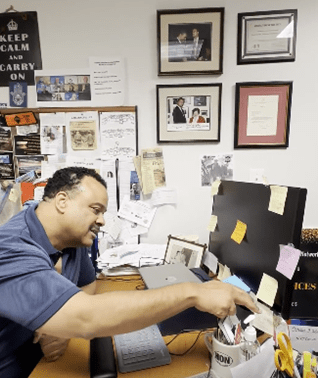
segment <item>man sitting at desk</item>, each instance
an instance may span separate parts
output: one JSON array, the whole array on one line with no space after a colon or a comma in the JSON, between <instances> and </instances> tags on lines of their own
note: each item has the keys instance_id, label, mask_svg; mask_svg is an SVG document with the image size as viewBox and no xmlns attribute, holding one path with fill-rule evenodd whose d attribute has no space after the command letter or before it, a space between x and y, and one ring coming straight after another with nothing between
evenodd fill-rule
<instances>
[{"instance_id":1,"label":"man sitting at desk","mask_svg":"<svg viewBox=\"0 0 318 378\"><path fill-rule=\"evenodd\" d=\"M93 170L79 167L68 167L58 171L49 179L44 191L43 200L38 204L32 204L12 218L0 228L0 376L9 378L28 377L43 355L53 361L65 352L69 338L78 337L89 339L123 333L143 328L162 321L190 307L214 314L221 318L235 313L237 304L245 305L253 311L258 311L247 293L231 285L216 281L201 284L183 283L155 290L114 292L94 295L95 289L95 272L88 255L88 249L92 244L104 222L103 215L106 211L108 199L105 181Z\"/></svg>"}]
</instances>

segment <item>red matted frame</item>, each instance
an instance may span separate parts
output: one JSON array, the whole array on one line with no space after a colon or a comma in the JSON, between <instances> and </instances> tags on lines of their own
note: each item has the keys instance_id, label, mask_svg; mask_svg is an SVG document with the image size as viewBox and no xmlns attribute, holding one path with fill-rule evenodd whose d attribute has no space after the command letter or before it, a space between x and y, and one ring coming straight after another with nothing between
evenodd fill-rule
<instances>
[{"instance_id":1,"label":"red matted frame","mask_svg":"<svg viewBox=\"0 0 318 378\"><path fill-rule=\"evenodd\" d=\"M288 147L289 139L289 129L291 108L292 88L292 82L268 82L264 83L254 82L236 83L235 125L234 144L234 148L261 148ZM277 100L277 119L272 119L273 123L276 123L276 130L272 133L267 133L264 127L264 135L262 135L262 129L261 124L266 117L261 113L259 118L260 126L257 135L252 133L248 134L249 110L249 99L257 99L258 96L266 100L266 96L273 96L272 99Z\"/></svg>"}]
</instances>

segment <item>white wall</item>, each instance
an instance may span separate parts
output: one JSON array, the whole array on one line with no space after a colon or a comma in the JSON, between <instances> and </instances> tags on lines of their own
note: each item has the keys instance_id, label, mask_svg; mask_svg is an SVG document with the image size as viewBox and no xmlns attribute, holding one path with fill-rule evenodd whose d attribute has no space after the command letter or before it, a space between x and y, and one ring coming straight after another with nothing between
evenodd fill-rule
<instances>
[{"instance_id":1,"label":"white wall","mask_svg":"<svg viewBox=\"0 0 318 378\"><path fill-rule=\"evenodd\" d=\"M178 205L161 207L147 236L142 238L143 242L165 243L169 234L197 234L203 244L209 240L206 228L210 218L211 206L210 188L201 188L200 157L204 154L233 152L235 161L234 180L249 181L250 168L263 168L268 181L272 184L307 187L308 191L304 227L318 227L318 220L316 214L318 207L317 188L318 136L317 117L318 113L317 76L318 59L317 44L318 28L317 24L318 2L314 0L240 0L218 0L214 1L200 0L112 0L56 0L51 2L39 0L15 0L14 7L20 11L38 11L43 69L87 68L89 56L121 56L125 59L127 79L125 105L137 105L139 124L139 148L156 147L156 84L207 83L223 83L221 137L220 143L172 145L162 145L166 168L167 185L178 190ZM192 7L225 7L224 66L222 75L212 76L157 77L156 9L180 9ZM234 88L236 82L253 81L269 81L290 80L294 81L290 130L289 149L234 150ZM296 61L287 63L236 66L237 13L242 12L298 8L298 25ZM8 88L0 88L0 102L8 102ZM34 106L34 87L29 87L29 108ZM1 13L12 4L2 4Z\"/></svg>"}]
</instances>

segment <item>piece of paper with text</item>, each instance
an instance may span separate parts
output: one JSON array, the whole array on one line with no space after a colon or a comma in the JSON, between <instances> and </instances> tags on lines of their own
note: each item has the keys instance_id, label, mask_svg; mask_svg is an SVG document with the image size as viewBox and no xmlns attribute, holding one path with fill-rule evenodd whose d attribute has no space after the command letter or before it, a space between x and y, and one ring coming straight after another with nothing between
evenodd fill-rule
<instances>
[{"instance_id":1,"label":"piece of paper with text","mask_svg":"<svg viewBox=\"0 0 318 378\"><path fill-rule=\"evenodd\" d=\"M282 215L283 215L285 207L286 197L287 199L288 188L286 187L276 186L272 185L271 187L270 185L271 193L269 205L269 206L268 210L277 214Z\"/></svg>"},{"instance_id":2,"label":"piece of paper with text","mask_svg":"<svg viewBox=\"0 0 318 378\"><path fill-rule=\"evenodd\" d=\"M274 278L270 276L265 273L264 272L256 295L257 298L267 304L271 307L273 306L278 287L278 281Z\"/></svg>"}]
</instances>

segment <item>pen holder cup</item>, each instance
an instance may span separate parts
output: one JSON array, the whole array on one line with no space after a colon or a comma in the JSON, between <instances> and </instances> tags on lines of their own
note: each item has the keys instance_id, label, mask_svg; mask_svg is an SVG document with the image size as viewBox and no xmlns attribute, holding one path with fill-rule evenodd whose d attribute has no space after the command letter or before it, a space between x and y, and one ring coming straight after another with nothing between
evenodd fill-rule
<instances>
[{"instance_id":1,"label":"pen holder cup","mask_svg":"<svg viewBox=\"0 0 318 378\"><path fill-rule=\"evenodd\" d=\"M232 375L230 369L240 364L240 344L236 345L227 345L222 343L215 338L216 330L212 333L205 334L205 343L211 355L211 369L215 374L221 378L232 378Z\"/></svg>"}]
</instances>

